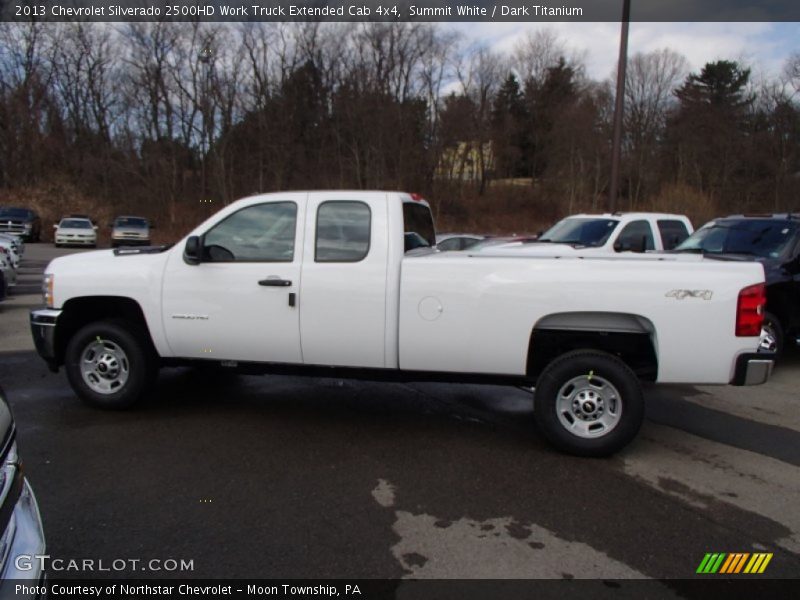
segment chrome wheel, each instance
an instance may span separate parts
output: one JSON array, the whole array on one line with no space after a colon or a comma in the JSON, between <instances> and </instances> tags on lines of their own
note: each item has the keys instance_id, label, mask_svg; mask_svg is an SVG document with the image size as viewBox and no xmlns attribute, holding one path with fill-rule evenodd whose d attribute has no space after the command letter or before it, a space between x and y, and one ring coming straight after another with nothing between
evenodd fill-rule
<instances>
[{"instance_id":1,"label":"chrome wheel","mask_svg":"<svg viewBox=\"0 0 800 600\"><path fill-rule=\"evenodd\" d=\"M774 328L771 323L765 322L762 327L758 349L758 352L765 353L776 353L778 350L777 336Z\"/></svg>"},{"instance_id":2,"label":"chrome wheel","mask_svg":"<svg viewBox=\"0 0 800 600\"><path fill-rule=\"evenodd\" d=\"M80 370L83 380L90 389L97 393L106 395L115 393L121 390L129 379L130 367L127 355L119 345L111 341L98 338L86 346L81 355Z\"/></svg>"},{"instance_id":3,"label":"chrome wheel","mask_svg":"<svg viewBox=\"0 0 800 600\"><path fill-rule=\"evenodd\" d=\"M618 390L608 380L590 373L573 378L563 385L558 392L556 403L556 410L559 421L564 428L572 434L582 438L596 438L607 434L619 424L622 413L622 401Z\"/></svg>"}]
</instances>

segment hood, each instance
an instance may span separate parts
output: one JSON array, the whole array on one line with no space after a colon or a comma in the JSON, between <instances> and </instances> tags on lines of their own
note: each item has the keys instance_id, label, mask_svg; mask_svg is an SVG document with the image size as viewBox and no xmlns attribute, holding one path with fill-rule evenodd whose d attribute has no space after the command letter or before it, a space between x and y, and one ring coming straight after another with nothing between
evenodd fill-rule
<instances>
[{"instance_id":1,"label":"hood","mask_svg":"<svg viewBox=\"0 0 800 600\"><path fill-rule=\"evenodd\" d=\"M539 243L535 242L531 243L511 242L511 243L495 246L490 246L476 251L476 253L509 256L579 256L587 254L595 254L605 251L601 248L580 246L576 247L568 244L552 243ZM465 251L469 252L469 248Z\"/></svg>"}]
</instances>

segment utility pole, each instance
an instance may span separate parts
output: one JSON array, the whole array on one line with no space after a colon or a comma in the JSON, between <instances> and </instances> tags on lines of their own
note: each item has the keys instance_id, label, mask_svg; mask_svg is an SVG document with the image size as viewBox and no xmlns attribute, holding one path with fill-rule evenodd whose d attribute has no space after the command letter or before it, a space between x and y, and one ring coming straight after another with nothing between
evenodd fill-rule
<instances>
[{"instance_id":1,"label":"utility pole","mask_svg":"<svg viewBox=\"0 0 800 600\"><path fill-rule=\"evenodd\" d=\"M206 160L208 151L210 132L209 105L210 83L210 75L213 64L213 53L210 47L207 45L202 48L197 58L203 66L202 95L202 101L201 108L202 116L201 149L202 154L201 159L201 202L207 202L206 193Z\"/></svg>"},{"instance_id":2,"label":"utility pole","mask_svg":"<svg viewBox=\"0 0 800 600\"><path fill-rule=\"evenodd\" d=\"M611 174L609 188L609 212L615 212L619 191L619 185L624 107L624 100L626 76L628 39L630 12L630 0L623 0L623 10L621 26L620 45L618 66L613 129Z\"/></svg>"}]
</instances>

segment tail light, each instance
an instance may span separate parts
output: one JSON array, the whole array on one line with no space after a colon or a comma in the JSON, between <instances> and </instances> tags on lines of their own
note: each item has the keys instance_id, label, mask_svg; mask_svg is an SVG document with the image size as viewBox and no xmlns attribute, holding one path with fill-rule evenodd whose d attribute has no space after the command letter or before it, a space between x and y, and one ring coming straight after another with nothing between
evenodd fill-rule
<instances>
[{"instance_id":1,"label":"tail light","mask_svg":"<svg viewBox=\"0 0 800 600\"><path fill-rule=\"evenodd\" d=\"M764 309L766 302L766 297L765 286L763 283L743 288L738 295L737 307L735 335L739 337L754 337L760 335L764 317Z\"/></svg>"}]
</instances>

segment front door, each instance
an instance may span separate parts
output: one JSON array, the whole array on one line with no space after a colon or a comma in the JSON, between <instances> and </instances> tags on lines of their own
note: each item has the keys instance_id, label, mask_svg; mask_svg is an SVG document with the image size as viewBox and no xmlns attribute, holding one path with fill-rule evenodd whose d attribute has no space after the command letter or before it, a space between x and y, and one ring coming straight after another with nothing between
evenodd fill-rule
<instances>
[{"instance_id":1,"label":"front door","mask_svg":"<svg viewBox=\"0 0 800 600\"><path fill-rule=\"evenodd\" d=\"M302 363L298 309L295 300L300 282L302 255L302 242L306 194L287 194L285 198L277 199L248 206L226 216L201 234L202 258L200 264L189 264L183 259L182 249L176 248L168 262L164 278L163 299L163 319L168 341L173 354L177 357L289 363Z\"/></svg>"}]
</instances>

